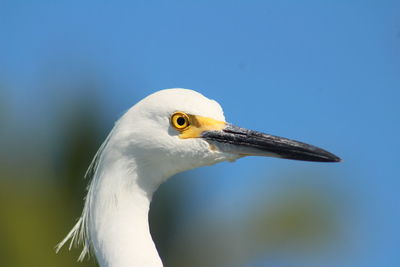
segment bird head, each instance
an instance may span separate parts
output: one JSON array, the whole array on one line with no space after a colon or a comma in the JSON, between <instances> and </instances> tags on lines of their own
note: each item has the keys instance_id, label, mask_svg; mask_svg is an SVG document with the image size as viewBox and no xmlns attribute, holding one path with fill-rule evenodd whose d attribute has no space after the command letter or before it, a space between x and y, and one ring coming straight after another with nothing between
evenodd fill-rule
<instances>
[{"instance_id":1,"label":"bird head","mask_svg":"<svg viewBox=\"0 0 400 267\"><path fill-rule=\"evenodd\" d=\"M186 170L202 166L214 164L223 161L231 161L246 156L269 156L297 160L327 162L338 162L340 158L320 148L300 142L255 131L235 126L226 122L221 106L215 101L207 98L201 94L192 90L182 89L165 89L157 92L145 98L130 109L117 124L119 145L121 151L125 151L127 155L132 154L141 161L141 165L156 166L165 171L166 175L171 175Z\"/></svg>"}]
</instances>

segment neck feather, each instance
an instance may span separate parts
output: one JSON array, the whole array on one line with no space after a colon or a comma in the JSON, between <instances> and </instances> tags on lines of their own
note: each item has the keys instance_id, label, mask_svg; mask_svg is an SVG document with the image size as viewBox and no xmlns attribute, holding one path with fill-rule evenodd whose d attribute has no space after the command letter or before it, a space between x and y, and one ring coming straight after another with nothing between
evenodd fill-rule
<instances>
[{"instance_id":1,"label":"neck feather","mask_svg":"<svg viewBox=\"0 0 400 267\"><path fill-rule=\"evenodd\" d=\"M120 158L117 162L105 160L99 168L100 175L91 186L91 200L89 203L89 217L88 223L90 239L92 242L95 253L101 266L119 267L126 266L162 266L161 261L151 237L148 222L148 213L152 195L156 188L147 188L145 189L140 186L140 179L135 161L126 161ZM153 177L146 177L147 180Z\"/></svg>"},{"instance_id":2,"label":"neck feather","mask_svg":"<svg viewBox=\"0 0 400 267\"><path fill-rule=\"evenodd\" d=\"M86 196L84 209L81 217L75 226L63 241L57 246L58 250L71 238L71 247L74 243L83 244L83 250L79 259L83 259L90 249L93 250L101 267L114 267L137 266L159 267L163 266L150 233L148 221L148 215L150 204L153 194L165 177L160 173L155 173L154 168L143 169L146 165L137 163L138 159L133 155L122 155L112 143L109 136L100 149L91 165L94 173Z\"/></svg>"}]
</instances>

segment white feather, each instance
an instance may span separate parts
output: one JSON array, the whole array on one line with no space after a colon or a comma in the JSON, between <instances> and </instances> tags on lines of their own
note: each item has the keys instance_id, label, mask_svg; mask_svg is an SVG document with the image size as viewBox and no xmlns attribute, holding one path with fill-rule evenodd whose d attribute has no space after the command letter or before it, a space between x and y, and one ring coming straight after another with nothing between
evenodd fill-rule
<instances>
[{"instance_id":1,"label":"white feather","mask_svg":"<svg viewBox=\"0 0 400 267\"><path fill-rule=\"evenodd\" d=\"M211 150L208 143L200 138L182 139L178 137L178 132L171 128L169 121L170 115L176 111L181 111L225 121L222 109L218 103L203 96L195 91L183 89L170 89L157 92L147 97L128 110L118 121L96 154L86 174L91 179L82 214L75 225L66 237L56 247L57 253L70 239L70 247L82 244L83 248L78 260L81 261L93 249L100 266L116 267L135 266L160 267L162 264L150 235L148 223L148 211L152 196L160 184L175 173L201 166L213 164L225 160L231 160L239 156Z\"/></svg>"}]
</instances>

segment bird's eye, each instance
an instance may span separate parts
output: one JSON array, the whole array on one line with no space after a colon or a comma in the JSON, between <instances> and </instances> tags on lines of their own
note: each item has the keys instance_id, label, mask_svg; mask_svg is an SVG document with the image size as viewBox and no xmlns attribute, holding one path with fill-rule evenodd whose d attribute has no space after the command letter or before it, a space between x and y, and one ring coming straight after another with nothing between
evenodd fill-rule
<instances>
[{"instance_id":1,"label":"bird's eye","mask_svg":"<svg viewBox=\"0 0 400 267\"><path fill-rule=\"evenodd\" d=\"M182 112L175 112L171 117L171 122L172 126L178 130L182 131L183 130L190 126L190 124L188 115Z\"/></svg>"}]
</instances>

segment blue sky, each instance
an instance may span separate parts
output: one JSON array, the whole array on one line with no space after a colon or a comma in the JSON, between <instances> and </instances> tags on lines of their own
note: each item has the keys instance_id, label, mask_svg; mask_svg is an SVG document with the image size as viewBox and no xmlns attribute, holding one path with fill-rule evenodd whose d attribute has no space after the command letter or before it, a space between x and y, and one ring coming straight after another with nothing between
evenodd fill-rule
<instances>
[{"instance_id":1,"label":"blue sky","mask_svg":"<svg viewBox=\"0 0 400 267\"><path fill-rule=\"evenodd\" d=\"M399 178L400 166L398 159L400 128L399 114L400 84L400 1L234 1L176 1L16 1L3 1L0 5L0 80L11 88L5 95L17 121L31 125L26 112L46 123L52 101L80 94L69 90L51 91L42 86L58 78L66 80L76 78L80 72L91 73L106 84L100 91L105 114L111 121L137 101L150 93L163 88L181 87L194 89L220 102L224 109L227 120L241 126L304 141L326 148L345 159L340 165L315 165L307 163L256 158L243 159L233 165L228 163L193 172L201 176L216 175L218 179L195 179L196 188L208 188L204 198L205 189L199 189L200 201L194 192L193 201L205 204L207 199L224 202L236 197L238 190L252 192L262 178L242 179L260 173L281 173L291 169L318 170L335 174L350 191L361 192L367 224L365 233L375 232L373 252L360 262L359 266L393 266L398 263L399 229Z\"/></svg>"}]
</instances>

